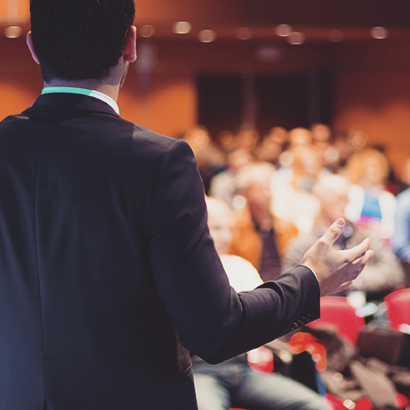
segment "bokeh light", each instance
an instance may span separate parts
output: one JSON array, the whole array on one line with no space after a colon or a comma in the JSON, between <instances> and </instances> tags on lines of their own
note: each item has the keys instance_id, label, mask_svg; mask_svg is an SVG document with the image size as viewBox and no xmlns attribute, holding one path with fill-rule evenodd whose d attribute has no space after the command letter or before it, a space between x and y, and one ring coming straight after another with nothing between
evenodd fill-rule
<instances>
[{"instance_id":1,"label":"bokeh light","mask_svg":"<svg viewBox=\"0 0 410 410\"><path fill-rule=\"evenodd\" d=\"M139 32L142 37L147 38L152 37L155 33L155 28L151 25L145 25L140 28Z\"/></svg>"},{"instance_id":2,"label":"bokeh light","mask_svg":"<svg viewBox=\"0 0 410 410\"><path fill-rule=\"evenodd\" d=\"M192 30L192 26L189 22L185 21L181 21L174 23L172 27L172 31L177 34L187 34Z\"/></svg>"},{"instance_id":3,"label":"bokeh light","mask_svg":"<svg viewBox=\"0 0 410 410\"><path fill-rule=\"evenodd\" d=\"M200 31L200 32L198 36L199 40L204 43L210 43L216 40L217 36L215 31L213 30L208 29Z\"/></svg>"},{"instance_id":4,"label":"bokeh light","mask_svg":"<svg viewBox=\"0 0 410 410\"><path fill-rule=\"evenodd\" d=\"M382 27L373 27L370 31L371 36L376 39L385 39L387 36L388 38L388 31L386 28Z\"/></svg>"},{"instance_id":5,"label":"bokeh light","mask_svg":"<svg viewBox=\"0 0 410 410\"><path fill-rule=\"evenodd\" d=\"M277 26L276 25L275 31L276 35L277 35L280 37L287 37L291 35L293 30L291 26L286 24L282 24Z\"/></svg>"},{"instance_id":6,"label":"bokeh light","mask_svg":"<svg viewBox=\"0 0 410 410\"><path fill-rule=\"evenodd\" d=\"M251 38L252 36L252 31L250 28L246 27L242 27L237 30L237 38L241 40L247 40Z\"/></svg>"},{"instance_id":7,"label":"bokeh light","mask_svg":"<svg viewBox=\"0 0 410 410\"><path fill-rule=\"evenodd\" d=\"M17 38L21 36L22 32L22 28L19 26L8 26L10 27L6 27L4 33L7 38Z\"/></svg>"},{"instance_id":8,"label":"bokeh light","mask_svg":"<svg viewBox=\"0 0 410 410\"><path fill-rule=\"evenodd\" d=\"M305 36L303 33L299 32L292 32L287 39L288 43L292 44L293 45L300 45L304 43L305 41Z\"/></svg>"},{"instance_id":9,"label":"bokeh light","mask_svg":"<svg viewBox=\"0 0 410 410\"><path fill-rule=\"evenodd\" d=\"M328 39L333 42L340 42L344 39L344 35L342 31L335 29L330 31L329 31L328 35Z\"/></svg>"}]
</instances>

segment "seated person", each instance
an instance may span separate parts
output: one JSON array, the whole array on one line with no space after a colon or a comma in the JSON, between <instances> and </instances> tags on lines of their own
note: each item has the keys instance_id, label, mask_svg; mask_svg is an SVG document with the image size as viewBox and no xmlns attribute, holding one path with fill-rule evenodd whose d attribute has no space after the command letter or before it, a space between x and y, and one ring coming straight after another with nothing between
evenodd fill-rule
<instances>
[{"instance_id":1,"label":"seated person","mask_svg":"<svg viewBox=\"0 0 410 410\"><path fill-rule=\"evenodd\" d=\"M346 217L351 221L370 233L373 233L387 241L391 240L394 230L394 222L396 207L396 197L391 193L386 190L386 185L390 167L387 157L383 153L376 149L368 148L356 153L349 158L347 165L350 180L352 183L349 190L349 202L346 208Z\"/></svg>"},{"instance_id":2,"label":"seated person","mask_svg":"<svg viewBox=\"0 0 410 410\"><path fill-rule=\"evenodd\" d=\"M282 262L282 270L285 271L299 264L305 251L321 236L332 222L334 217L344 217L350 188L350 183L346 178L339 175L329 175L320 179L315 188L314 193L320 203L320 211L317 217L312 231L308 234L299 235L289 246ZM364 291L368 301L379 301L398 286L402 286L404 282L404 272L399 262L391 250L382 239L374 236L370 236L371 242L370 246L374 251L374 256L364 269L360 277L354 280L350 290ZM335 248L346 249L360 242L370 235L351 222L347 221L346 225L342 234L335 243Z\"/></svg>"},{"instance_id":3,"label":"seated person","mask_svg":"<svg viewBox=\"0 0 410 410\"><path fill-rule=\"evenodd\" d=\"M391 242L393 251L400 260L406 272L406 287L410 288L410 187L410 157L405 164L402 178L403 184L407 189L403 190L397 197L397 204L395 218L394 230Z\"/></svg>"},{"instance_id":4,"label":"seated person","mask_svg":"<svg viewBox=\"0 0 410 410\"><path fill-rule=\"evenodd\" d=\"M313 223L318 211L318 204L313 192L314 187L316 183L321 177L329 174L328 170L324 168L323 156L316 146L301 146L294 150L292 164L286 178L282 173L281 178L277 178L280 173L280 169L275 175L272 181L271 187L273 196L272 207L273 213L282 219L289 221L296 225L298 231L308 233L312 229Z\"/></svg>"},{"instance_id":5,"label":"seated person","mask_svg":"<svg viewBox=\"0 0 410 410\"><path fill-rule=\"evenodd\" d=\"M272 198L270 185L275 169L272 164L260 161L246 166L239 171L236 178L236 184L239 195L234 199L235 215L235 227L231 245L230 253L240 256L251 262L258 271L264 281L272 280L281 274L281 258L289 241L298 234L298 230L292 223L275 218L272 214L271 209Z\"/></svg>"},{"instance_id":6,"label":"seated person","mask_svg":"<svg viewBox=\"0 0 410 410\"><path fill-rule=\"evenodd\" d=\"M246 150L242 148L234 148L226 154L227 169L224 171L216 175L211 179L210 184L209 195L223 200L232 208L233 206L233 200L237 190L235 183L235 178L238 171L253 161L252 155Z\"/></svg>"},{"instance_id":7,"label":"seated person","mask_svg":"<svg viewBox=\"0 0 410 410\"><path fill-rule=\"evenodd\" d=\"M325 401L313 391L293 380L279 374L262 374L251 369L247 362L246 355L241 355L217 365L210 365L195 357L193 363L194 378L199 410L225 410L233 406L262 410L289 410L294 409L309 410L330 410ZM240 257L227 254L230 244L233 221L232 212L226 203L214 198L207 198L208 216L208 222L210 233L214 240L216 250L220 256L231 286L237 291L244 291L251 290L263 282L254 267L248 262Z\"/></svg>"},{"instance_id":8,"label":"seated person","mask_svg":"<svg viewBox=\"0 0 410 410\"><path fill-rule=\"evenodd\" d=\"M212 140L206 127L200 125L196 125L186 131L182 138L185 141L189 144L195 156L197 162L197 166L203 181L205 192L209 192L210 181L217 173L222 171L225 167L225 161L223 152L216 146Z\"/></svg>"}]
</instances>

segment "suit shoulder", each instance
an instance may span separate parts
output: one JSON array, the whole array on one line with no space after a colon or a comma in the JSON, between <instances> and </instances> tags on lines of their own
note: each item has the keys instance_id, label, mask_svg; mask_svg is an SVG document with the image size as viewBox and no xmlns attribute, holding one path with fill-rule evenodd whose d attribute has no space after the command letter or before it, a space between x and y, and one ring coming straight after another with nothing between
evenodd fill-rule
<instances>
[{"instance_id":1,"label":"suit shoulder","mask_svg":"<svg viewBox=\"0 0 410 410\"><path fill-rule=\"evenodd\" d=\"M149 129L137 124L133 123L126 121L133 126L133 137L134 139L151 141L156 144L165 148L170 146L177 141L177 139L157 133Z\"/></svg>"},{"instance_id":2,"label":"suit shoulder","mask_svg":"<svg viewBox=\"0 0 410 410\"><path fill-rule=\"evenodd\" d=\"M162 135L139 125L134 123L130 123L133 127L133 138L134 142L140 146L144 147L152 152L156 152L159 154L164 154L164 156L167 152L174 151L180 152L183 154L193 154L191 149L185 141Z\"/></svg>"},{"instance_id":3,"label":"suit shoulder","mask_svg":"<svg viewBox=\"0 0 410 410\"><path fill-rule=\"evenodd\" d=\"M20 121L24 121L28 120L28 117L23 113L20 114L10 115L6 117L0 121L0 127L9 126L9 125L13 125Z\"/></svg>"}]
</instances>

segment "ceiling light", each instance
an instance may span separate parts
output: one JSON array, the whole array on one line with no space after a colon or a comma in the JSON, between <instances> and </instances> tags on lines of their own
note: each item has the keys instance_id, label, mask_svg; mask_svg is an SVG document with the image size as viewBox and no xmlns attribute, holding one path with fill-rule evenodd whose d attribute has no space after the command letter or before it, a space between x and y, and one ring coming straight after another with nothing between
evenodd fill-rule
<instances>
[{"instance_id":1,"label":"ceiling light","mask_svg":"<svg viewBox=\"0 0 410 410\"><path fill-rule=\"evenodd\" d=\"M6 27L4 33L7 38L19 38L22 33L22 28L18 26L8 26L10 27Z\"/></svg>"},{"instance_id":2,"label":"ceiling light","mask_svg":"<svg viewBox=\"0 0 410 410\"><path fill-rule=\"evenodd\" d=\"M172 27L172 31L177 34L187 34L192 30L192 26L189 22L185 21L181 21L174 23Z\"/></svg>"},{"instance_id":3,"label":"ceiling light","mask_svg":"<svg viewBox=\"0 0 410 410\"><path fill-rule=\"evenodd\" d=\"M292 44L293 45L299 45L304 43L305 41L305 36L303 33L299 32L292 32L287 39L288 43Z\"/></svg>"},{"instance_id":4,"label":"ceiling light","mask_svg":"<svg viewBox=\"0 0 410 410\"><path fill-rule=\"evenodd\" d=\"M282 25L278 25L275 29L275 33L280 37L288 37L292 32L292 28L290 25L284 24L280 24Z\"/></svg>"},{"instance_id":5,"label":"ceiling light","mask_svg":"<svg viewBox=\"0 0 410 410\"><path fill-rule=\"evenodd\" d=\"M329 31L328 35L328 39L333 42L340 42L344 39L344 35L342 31L335 29L330 31Z\"/></svg>"},{"instance_id":6,"label":"ceiling light","mask_svg":"<svg viewBox=\"0 0 410 410\"><path fill-rule=\"evenodd\" d=\"M251 38L252 36L252 31L250 28L246 27L242 27L237 30L237 38L241 40L247 40Z\"/></svg>"},{"instance_id":7,"label":"ceiling light","mask_svg":"<svg viewBox=\"0 0 410 410\"><path fill-rule=\"evenodd\" d=\"M145 25L140 28L139 32L142 37L147 38L152 37L155 33L155 28L151 25Z\"/></svg>"},{"instance_id":8,"label":"ceiling light","mask_svg":"<svg viewBox=\"0 0 410 410\"><path fill-rule=\"evenodd\" d=\"M215 31L207 29L207 30L201 30L198 37L201 42L205 43L209 43L213 42L216 38L217 36Z\"/></svg>"},{"instance_id":9,"label":"ceiling light","mask_svg":"<svg viewBox=\"0 0 410 410\"><path fill-rule=\"evenodd\" d=\"M376 39L385 39L387 36L388 38L388 31L386 28L382 27L373 27L370 31L371 36Z\"/></svg>"}]
</instances>

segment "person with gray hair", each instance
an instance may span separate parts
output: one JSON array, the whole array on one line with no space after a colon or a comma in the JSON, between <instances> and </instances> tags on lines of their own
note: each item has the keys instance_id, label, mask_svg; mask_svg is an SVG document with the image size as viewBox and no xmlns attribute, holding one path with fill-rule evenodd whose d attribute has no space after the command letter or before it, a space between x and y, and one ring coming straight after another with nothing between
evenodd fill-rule
<instances>
[{"instance_id":1,"label":"person with gray hair","mask_svg":"<svg viewBox=\"0 0 410 410\"><path fill-rule=\"evenodd\" d=\"M320 210L311 233L302 234L295 238L290 244L282 262L282 270L285 271L298 265L301 261L304 253L325 231L335 218L345 217L345 209L348 203L348 194L351 183L348 179L340 175L332 174L321 178L315 186L314 193L320 204ZM371 238L371 246L375 254L363 271L360 277L354 280L350 289L364 292L368 300L380 300L398 286L404 285L404 270L391 250L382 239L374 235ZM369 234L348 220L342 233L334 245L337 249L345 249L361 242Z\"/></svg>"},{"instance_id":2,"label":"person with gray hair","mask_svg":"<svg viewBox=\"0 0 410 410\"><path fill-rule=\"evenodd\" d=\"M239 196L232 202L238 207L235 211L235 226L234 235L231 246L231 253L241 256L250 261L259 272L264 281L275 279L281 272L281 258L290 239L297 235L298 231L295 225L274 216L271 211L272 194L270 184L275 171L274 166L268 162L258 161L250 164L240 170L235 178Z\"/></svg>"}]
</instances>

